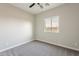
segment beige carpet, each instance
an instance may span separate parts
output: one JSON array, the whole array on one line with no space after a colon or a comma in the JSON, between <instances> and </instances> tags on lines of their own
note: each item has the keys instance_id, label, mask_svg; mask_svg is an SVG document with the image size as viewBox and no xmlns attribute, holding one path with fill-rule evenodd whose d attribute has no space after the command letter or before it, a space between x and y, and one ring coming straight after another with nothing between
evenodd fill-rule
<instances>
[{"instance_id":1,"label":"beige carpet","mask_svg":"<svg viewBox=\"0 0 79 59\"><path fill-rule=\"evenodd\" d=\"M53 45L46 43L38 41L33 41L28 43L14 48L0 53L0 56L78 56L79 54L79 52L78 52L71 50L63 48Z\"/></svg>"}]
</instances>

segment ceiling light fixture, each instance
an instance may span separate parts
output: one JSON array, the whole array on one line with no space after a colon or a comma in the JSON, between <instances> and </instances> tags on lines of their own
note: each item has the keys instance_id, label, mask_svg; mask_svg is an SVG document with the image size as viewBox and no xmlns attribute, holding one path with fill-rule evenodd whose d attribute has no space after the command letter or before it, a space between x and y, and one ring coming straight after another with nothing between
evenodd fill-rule
<instances>
[{"instance_id":1,"label":"ceiling light fixture","mask_svg":"<svg viewBox=\"0 0 79 59\"><path fill-rule=\"evenodd\" d=\"M35 5L37 4L40 8L44 8L44 6L40 3L33 3L28 7L31 8ZM47 6L51 5L48 3L43 4L46 6Z\"/></svg>"}]
</instances>

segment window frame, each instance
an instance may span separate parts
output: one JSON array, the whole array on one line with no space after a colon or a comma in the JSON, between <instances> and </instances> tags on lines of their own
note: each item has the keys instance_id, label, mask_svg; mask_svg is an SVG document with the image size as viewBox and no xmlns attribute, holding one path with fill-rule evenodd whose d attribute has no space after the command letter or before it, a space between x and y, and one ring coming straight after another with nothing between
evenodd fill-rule
<instances>
[{"instance_id":1,"label":"window frame","mask_svg":"<svg viewBox=\"0 0 79 59\"><path fill-rule=\"evenodd\" d=\"M54 16L46 18L44 20L44 32L48 32L55 33L59 33L59 16ZM56 17L57 21L58 26L57 24L57 30L56 31L52 31L54 30L52 24L53 24L52 20L54 19L51 18ZM46 22L45 21L46 19L50 19L51 22L50 29L51 27L50 31L46 31Z\"/></svg>"}]
</instances>

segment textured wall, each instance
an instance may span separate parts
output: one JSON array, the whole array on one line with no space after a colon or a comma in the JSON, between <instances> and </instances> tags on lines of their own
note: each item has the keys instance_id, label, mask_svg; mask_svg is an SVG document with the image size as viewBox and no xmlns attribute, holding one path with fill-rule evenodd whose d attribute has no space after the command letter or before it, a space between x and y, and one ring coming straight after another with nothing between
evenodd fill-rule
<instances>
[{"instance_id":1,"label":"textured wall","mask_svg":"<svg viewBox=\"0 0 79 59\"><path fill-rule=\"evenodd\" d=\"M27 13L26 12L19 9L8 4L0 4L0 50L8 48L18 44L26 42L32 40L33 36L33 16Z\"/></svg>"},{"instance_id":2,"label":"textured wall","mask_svg":"<svg viewBox=\"0 0 79 59\"><path fill-rule=\"evenodd\" d=\"M79 50L79 4L65 4L63 5L62 5L53 9L50 10L43 13L39 13L41 14L37 15L36 20L36 31L35 29L36 34L34 35L36 35L36 39L39 40L51 43L52 44L58 45L70 48L74 49ZM56 33L44 32L44 19L48 17L52 17L53 16L59 16L59 28L60 32L58 33Z\"/></svg>"}]
</instances>

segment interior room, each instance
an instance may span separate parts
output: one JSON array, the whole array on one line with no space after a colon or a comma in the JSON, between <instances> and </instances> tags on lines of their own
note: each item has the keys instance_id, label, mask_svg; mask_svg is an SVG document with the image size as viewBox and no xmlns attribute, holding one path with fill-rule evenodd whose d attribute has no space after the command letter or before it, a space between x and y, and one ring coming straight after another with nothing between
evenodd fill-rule
<instances>
[{"instance_id":1,"label":"interior room","mask_svg":"<svg viewBox=\"0 0 79 59\"><path fill-rule=\"evenodd\" d=\"M79 26L78 27L79 23L79 3L0 3L0 56L79 56Z\"/></svg>"}]
</instances>

